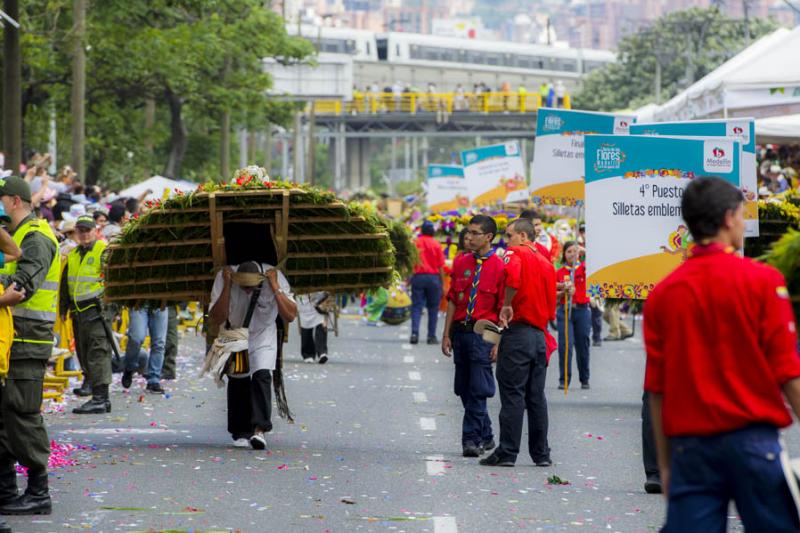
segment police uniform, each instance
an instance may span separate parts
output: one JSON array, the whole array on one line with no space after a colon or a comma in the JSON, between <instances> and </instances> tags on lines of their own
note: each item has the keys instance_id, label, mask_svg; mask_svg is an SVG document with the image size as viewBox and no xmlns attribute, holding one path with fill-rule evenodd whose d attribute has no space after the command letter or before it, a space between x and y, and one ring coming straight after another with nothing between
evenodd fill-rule
<instances>
[{"instance_id":1,"label":"police uniform","mask_svg":"<svg viewBox=\"0 0 800 533\"><path fill-rule=\"evenodd\" d=\"M27 514L52 512L47 480L47 468L50 451L49 439L40 410L46 365L52 353L60 271L60 259L57 240L47 222L29 214L13 229L12 238L22 250L22 257L16 262L6 264L0 271L0 282L6 288L13 283L26 289L26 298L12 309L15 334L11 350L9 374L0 390L0 514ZM0 180L0 196L17 196L30 203L30 187L21 178L10 177ZM15 462L28 468L28 487L21 497L17 495Z\"/></svg>"},{"instance_id":2,"label":"police uniform","mask_svg":"<svg viewBox=\"0 0 800 533\"><path fill-rule=\"evenodd\" d=\"M104 293L104 287L102 269L102 257L107 245L103 240L96 240L87 247L79 246L70 251L67 257L67 264L61 283L61 310L62 316L69 310L71 315L78 359L85 376L85 381L91 389L92 399L72 411L78 414L96 414L110 412L109 387L112 378L111 363L111 346L103 320L101 300ZM94 230L96 225L92 216L83 215L76 222L76 230L82 229Z\"/></svg>"},{"instance_id":3,"label":"police uniform","mask_svg":"<svg viewBox=\"0 0 800 533\"><path fill-rule=\"evenodd\" d=\"M454 393L461 398L464 409L462 428L462 445L466 456L477 456L482 452L494 447L492 427L487 408L487 398L495 396L495 384L490 357L492 346L473 331L476 320L484 319L497 322L504 295L503 262L492 250L485 256L464 252L455 258L451 272L451 283L447 298L455 307L449 331L452 340L453 358L455 366Z\"/></svg>"}]
</instances>

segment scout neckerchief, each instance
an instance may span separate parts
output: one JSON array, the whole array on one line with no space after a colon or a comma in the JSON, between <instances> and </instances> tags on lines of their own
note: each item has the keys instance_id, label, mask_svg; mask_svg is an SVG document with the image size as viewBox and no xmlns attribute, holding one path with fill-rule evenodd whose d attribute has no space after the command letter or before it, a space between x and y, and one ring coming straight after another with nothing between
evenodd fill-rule
<instances>
[{"instance_id":1,"label":"scout neckerchief","mask_svg":"<svg viewBox=\"0 0 800 533\"><path fill-rule=\"evenodd\" d=\"M495 250L490 250L485 256L481 256L478 254L474 254L476 265L470 294L467 307L466 321L471 321L472 316L475 307L479 281L483 263L494 254Z\"/></svg>"}]
</instances>

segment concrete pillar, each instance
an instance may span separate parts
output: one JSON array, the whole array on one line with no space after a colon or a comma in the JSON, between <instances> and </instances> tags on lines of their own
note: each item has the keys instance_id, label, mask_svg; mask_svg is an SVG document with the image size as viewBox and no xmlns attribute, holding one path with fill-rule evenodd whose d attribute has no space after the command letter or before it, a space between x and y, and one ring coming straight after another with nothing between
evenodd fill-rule
<instances>
[{"instance_id":1,"label":"concrete pillar","mask_svg":"<svg viewBox=\"0 0 800 533\"><path fill-rule=\"evenodd\" d=\"M410 156L411 156L410 151L410 141L409 137L405 137L403 142L404 148L404 172L408 172L411 167Z\"/></svg>"},{"instance_id":2,"label":"concrete pillar","mask_svg":"<svg viewBox=\"0 0 800 533\"><path fill-rule=\"evenodd\" d=\"M367 138L361 138L359 141L359 155L360 177L361 187L366 188L371 187L371 178L369 165L371 152L370 149L370 140Z\"/></svg>"},{"instance_id":3,"label":"concrete pillar","mask_svg":"<svg viewBox=\"0 0 800 533\"><path fill-rule=\"evenodd\" d=\"M282 157L281 158L281 178L285 180L289 180L289 165L290 167L289 158L290 158L289 151L289 137L288 133L285 133L280 136Z\"/></svg>"},{"instance_id":4,"label":"concrete pillar","mask_svg":"<svg viewBox=\"0 0 800 533\"><path fill-rule=\"evenodd\" d=\"M393 171L397 169L397 148L396 144L397 138L393 136L390 141L391 143L391 164L390 169Z\"/></svg>"},{"instance_id":5,"label":"concrete pillar","mask_svg":"<svg viewBox=\"0 0 800 533\"><path fill-rule=\"evenodd\" d=\"M419 145L417 137L412 137L412 168L414 180L419 178ZM427 173L427 168L423 170Z\"/></svg>"},{"instance_id":6,"label":"concrete pillar","mask_svg":"<svg viewBox=\"0 0 800 533\"><path fill-rule=\"evenodd\" d=\"M303 175L302 171L304 159L303 155L302 138L303 140L302 129L302 120L300 112L295 113L294 122L294 139L293 143L294 157L292 180L298 183L303 183Z\"/></svg>"},{"instance_id":7,"label":"concrete pillar","mask_svg":"<svg viewBox=\"0 0 800 533\"><path fill-rule=\"evenodd\" d=\"M361 187L360 172L360 139L356 138L347 139L345 144L346 150L346 166L347 188L351 193L356 191Z\"/></svg>"},{"instance_id":8,"label":"concrete pillar","mask_svg":"<svg viewBox=\"0 0 800 533\"><path fill-rule=\"evenodd\" d=\"M423 136L422 141L422 147L421 145L422 153L422 165L423 169L427 172L428 164L429 166L428 151L429 147L427 138Z\"/></svg>"}]
</instances>

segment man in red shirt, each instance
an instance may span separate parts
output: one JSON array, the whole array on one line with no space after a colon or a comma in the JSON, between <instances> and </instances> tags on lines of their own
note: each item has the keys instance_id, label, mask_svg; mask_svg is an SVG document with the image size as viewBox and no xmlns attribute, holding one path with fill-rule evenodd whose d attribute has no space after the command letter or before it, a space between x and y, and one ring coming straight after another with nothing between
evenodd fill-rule
<instances>
[{"instance_id":1,"label":"man in red shirt","mask_svg":"<svg viewBox=\"0 0 800 533\"><path fill-rule=\"evenodd\" d=\"M649 397L663 490L669 496L665 532L725 531L729 502L733 498L746 531L798 531L800 522L781 468L778 430L793 422L784 402L786 396L795 414L800 416L800 359L796 350L796 329L784 278L773 268L738 256L732 251L742 248L745 228L742 192L720 178L705 177L692 180L682 196L682 214L696 243L688 259L654 288L644 308L644 332L647 357L645 389Z\"/></svg>"},{"instance_id":2,"label":"man in red shirt","mask_svg":"<svg viewBox=\"0 0 800 533\"><path fill-rule=\"evenodd\" d=\"M412 330L410 340L411 345L418 343L421 318L423 308L427 309L428 319L427 344L438 344L436 333L439 306L441 302L445 260L442 247L434 237L434 226L432 222L426 220L422 225L420 234L415 241L416 246L419 252L421 262L414 269L414 274L411 279L412 298Z\"/></svg>"},{"instance_id":3,"label":"man in red shirt","mask_svg":"<svg viewBox=\"0 0 800 533\"><path fill-rule=\"evenodd\" d=\"M504 291L504 264L492 248L492 243L497 233L497 224L491 216L475 215L469 222L464 241L466 251L455 258L452 266L450 290L447 295L448 304L442 343L442 351L446 357L453 356L455 367L454 393L461 398L464 409L462 428L462 448L464 457L476 457L495 446L486 399L495 395L495 383L491 365L496 357L496 347L483 340L482 336L473 332L475 321L485 319L496 323L503 303Z\"/></svg>"},{"instance_id":4,"label":"man in red shirt","mask_svg":"<svg viewBox=\"0 0 800 533\"><path fill-rule=\"evenodd\" d=\"M497 363L497 378L501 403L499 418L500 428L499 444L493 454L481 460L480 464L487 466L513 466L519 452L524 412L528 413L528 450L536 466L552 466L547 438L548 422L547 405L544 390L548 360L548 349L545 333L548 322L555 318L556 293L555 271L551 263L533 246L534 228L530 221L521 218L510 223L506 230L506 239L509 244L505 257L505 290L504 303L499 316L500 324L505 327L499 345Z\"/></svg>"}]
</instances>

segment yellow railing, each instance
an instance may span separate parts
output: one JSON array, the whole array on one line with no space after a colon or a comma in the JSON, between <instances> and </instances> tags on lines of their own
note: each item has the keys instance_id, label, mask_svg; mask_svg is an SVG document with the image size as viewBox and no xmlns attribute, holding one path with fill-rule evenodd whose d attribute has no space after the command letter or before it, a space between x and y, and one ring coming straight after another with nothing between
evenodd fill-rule
<instances>
[{"instance_id":1,"label":"yellow railing","mask_svg":"<svg viewBox=\"0 0 800 533\"><path fill-rule=\"evenodd\" d=\"M507 112L520 113L533 112L542 106L542 96L538 93L500 92L472 93L403 93L399 95L392 93L368 93L354 92L352 101L319 100L313 102L315 114L376 114L389 112L414 114L421 113L456 113L464 111L483 113L502 113ZM569 96L565 95L561 107L570 109L570 101Z\"/></svg>"}]
</instances>

